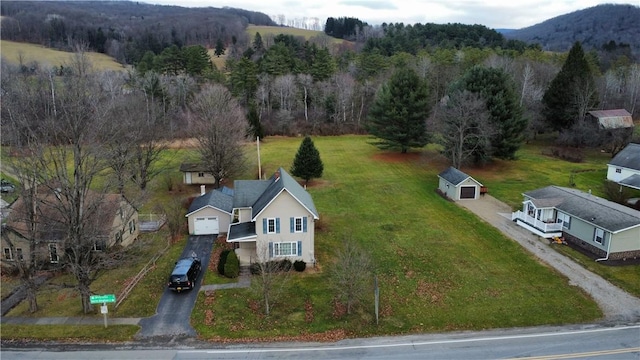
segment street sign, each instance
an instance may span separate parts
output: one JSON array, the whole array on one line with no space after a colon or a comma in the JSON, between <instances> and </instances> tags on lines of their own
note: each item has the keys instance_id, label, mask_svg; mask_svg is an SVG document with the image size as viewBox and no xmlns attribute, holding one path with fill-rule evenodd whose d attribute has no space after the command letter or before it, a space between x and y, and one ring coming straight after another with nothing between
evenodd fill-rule
<instances>
[{"instance_id":1,"label":"street sign","mask_svg":"<svg viewBox=\"0 0 640 360\"><path fill-rule=\"evenodd\" d=\"M91 295L90 298L90 303L92 304L105 303L112 303L116 302L116 299L115 294L108 294L104 295Z\"/></svg>"}]
</instances>

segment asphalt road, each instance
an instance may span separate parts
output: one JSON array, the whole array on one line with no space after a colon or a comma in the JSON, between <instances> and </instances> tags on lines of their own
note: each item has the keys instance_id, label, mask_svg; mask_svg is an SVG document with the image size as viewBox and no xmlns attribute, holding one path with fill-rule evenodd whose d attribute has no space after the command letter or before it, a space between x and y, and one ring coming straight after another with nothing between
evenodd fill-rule
<instances>
[{"instance_id":1,"label":"asphalt road","mask_svg":"<svg viewBox=\"0 0 640 360\"><path fill-rule=\"evenodd\" d=\"M134 359L169 359L180 360L213 359L376 359L384 360L411 359L539 359L640 359L640 324L611 327L587 325L581 326L549 327L495 330L476 332L464 332L346 340L330 344L308 343L284 343L237 345L206 344L202 347L190 348L184 345L180 349L168 344L153 348L136 347L124 345L110 348L70 347L66 349L32 348L23 351L14 349L2 351L2 360L43 359L61 360Z\"/></svg>"},{"instance_id":2,"label":"asphalt road","mask_svg":"<svg viewBox=\"0 0 640 360\"><path fill-rule=\"evenodd\" d=\"M166 337L170 338L187 336L191 337L197 334L190 324L190 317L197 298L197 295L201 285L203 275L207 268L210 259L211 251L217 235L207 235L205 236L190 236L186 245L182 253L181 258L190 257L194 254L201 259L202 265L202 270L197 279L195 287L191 290L178 293L170 290L166 288L161 298L155 315L151 317L142 319L140 322L141 330L136 334L136 338L161 337ZM170 274L166 274L168 279Z\"/></svg>"}]
</instances>

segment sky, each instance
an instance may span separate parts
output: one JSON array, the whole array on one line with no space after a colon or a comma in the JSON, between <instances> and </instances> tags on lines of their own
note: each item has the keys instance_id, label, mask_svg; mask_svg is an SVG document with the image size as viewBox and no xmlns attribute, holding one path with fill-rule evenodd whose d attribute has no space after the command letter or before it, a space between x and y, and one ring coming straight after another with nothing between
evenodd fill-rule
<instances>
[{"instance_id":1,"label":"sky","mask_svg":"<svg viewBox=\"0 0 640 360\"><path fill-rule=\"evenodd\" d=\"M555 17L601 4L627 4L640 6L640 0L232 0L142 0L147 3L188 7L231 7L262 12L272 17L283 14L286 20L309 18L318 18L323 26L328 17L354 17L375 26L384 22L391 23L403 22L404 24L427 23L443 24L448 23L479 24L496 29L504 28L519 29L534 25Z\"/></svg>"}]
</instances>

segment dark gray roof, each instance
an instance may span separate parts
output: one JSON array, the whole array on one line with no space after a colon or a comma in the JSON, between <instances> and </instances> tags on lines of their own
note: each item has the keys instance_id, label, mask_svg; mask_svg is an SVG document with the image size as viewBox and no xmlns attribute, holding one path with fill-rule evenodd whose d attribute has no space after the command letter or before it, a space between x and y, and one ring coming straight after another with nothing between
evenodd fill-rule
<instances>
[{"instance_id":1,"label":"dark gray roof","mask_svg":"<svg viewBox=\"0 0 640 360\"><path fill-rule=\"evenodd\" d=\"M234 207L252 207L252 218L254 218L279 194L285 190L295 198L317 218L319 216L312 199L309 193L292 177L281 167L269 180L255 180L251 181L243 180L234 182L235 193L234 202Z\"/></svg>"},{"instance_id":2,"label":"dark gray roof","mask_svg":"<svg viewBox=\"0 0 640 360\"><path fill-rule=\"evenodd\" d=\"M640 190L640 174L634 174L618 182L620 184Z\"/></svg>"},{"instance_id":3,"label":"dark gray roof","mask_svg":"<svg viewBox=\"0 0 640 360\"><path fill-rule=\"evenodd\" d=\"M234 197L233 208L248 208L253 206L253 205L264 192L271 183L271 180L234 180Z\"/></svg>"},{"instance_id":4,"label":"dark gray roof","mask_svg":"<svg viewBox=\"0 0 640 360\"><path fill-rule=\"evenodd\" d=\"M187 216L192 213L205 207L210 206L225 212L231 214L233 210L233 195L230 195L218 189L208 192L194 199L191 204L188 210Z\"/></svg>"},{"instance_id":5,"label":"dark gray roof","mask_svg":"<svg viewBox=\"0 0 640 360\"><path fill-rule=\"evenodd\" d=\"M243 222L241 223L234 223L230 225L229 230L227 236L227 241L239 241L244 239L248 239L256 237L257 235L255 227L255 222Z\"/></svg>"},{"instance_id":6,"label":"dark gray roof","mask_svg":"<svg viewBox=\"0 0 640 360\"><path fill-rule=\"evenodd\" d=\"M180 171L183 172L207 172L206 168L204 164L196 163L182 163L180 166Z\"/></svg>"},{"instance_id":7,"label":"dark gray roof","mask_svg":"<svg viewBox=\"0 0 640 360\"><path fill-rule=\"evenodd\" d=\"M555 208L572 216L576 217L612 232L623 230L631 227L640 226L640 212L627 207L590 194L573 189L555 186L549 186L544 188L533 190L523 194L535 201L539 201L543 199L563 199L555 207Z\"/></svg>"},{"instance_id":8,"label":"dark gray roof","mask_svg":"<svg viewBox=\"0 0 640 360\"><path fill-rule=\"evenodd\" d=\"M629 169L640 170L640 144L634 143L629 143L624 149L617 154L613 158L609 163L610 165L627 168Z\"/></svg>"},{"instance_id":9,"label":"dark gray roof","mask_svg":"<svg viewBox=\"0 0 640 360\"><path fill-rule=\"evenodd\" d=\"M467 179L471 177L463 172L453 167L450 167L445 170L441 172L438 176L442 178L456 186L461 183ZM473 180L477 182L474 178Z\"/></svg>"}]
</instances>

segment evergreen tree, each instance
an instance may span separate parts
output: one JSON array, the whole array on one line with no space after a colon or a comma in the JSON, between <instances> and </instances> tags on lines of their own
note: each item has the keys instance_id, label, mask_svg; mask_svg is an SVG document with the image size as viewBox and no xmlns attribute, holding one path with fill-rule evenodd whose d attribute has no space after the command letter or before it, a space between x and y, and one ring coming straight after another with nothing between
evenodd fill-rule
<instances>
[{"instance_id":1,"label":"evergreen tree","mask_svg":"<svg viewBox=\"0 0 640 360\"><path fill-rule=\"evenodd\" d=\"M426 122L430 109L430 104L427 84L418 76L414 70L407 66L404 66L395 71L388 83L382 86L376 97L369 114L369 122L367 129L370 134L378 138L373 144L382 149L399 149L405 154L410 147L422 147L428 143L429 137L426 127Z\"/></svg>"},{"instance_id":2,"label":"evergreen tree","mask_svg":"<svg viewBox=\"0 0 640 360\"><path fill-rule=\"evenodd\" d=\"M527 125L527 120L522 115L522 110L511 79L503 70L496 68L488 68L475 66L465 73L459 83L453 86L458 90L466 90L472 93L478 93L484 98L489 115L489 122L496 129L490 139L492 154L485 154L477 153L476 161L485 160L492 155L504 159L513 159L523 140L523 135Z\"/></svg>"},{"instance_id":3,"label":"evergreen tree","mask_svg":"<svg viewBox=\"0 0 640 360\"><path fill-rule=\"evenodd\" d=\"M323 81L328 79L334 74L336 66L333 58L329 52L328 48L323 48L317 50L314 57L313 62L310 69L310 73L312 76L314 81Z\"/></svg>"},{"instance_id":4,"label":"evergreen tree","mask_svg":"<svg viewBox=\"0 0 640 360\"><path fill-rule=\"evenodd\" d=\"M202 75L206 71L212 67L211 59L208 54L206 49L201 45L196 45L183 48L183 55L185 63L185 68L186 72L190 75Z\"/></svg>"},{"instance_id":5,"label":"evergreen tree","mask_svg":"<svg viewBox=\"0 0 640 360\"><path fill-rule=\"evenodd\" d=\"M303 140L294 159L293 165L290 171L292 175L299 177L305 180L305 186L312 179L321 177L323 172L324 167L319 153L310 137L306 136Z\"/></svg>"},{"instance_id":6,"label":"evergreen tree","mask_svg":"<svg viewBox=\"0 0 640 360\"><path fill-rule=\"evenodd\" d=\"M597 94L595 90L595 85L590 67L580 43L576 42L570 50L567 58L560 71L552 81L549 87L545 93L542 100L544 106L543 113L547 123L552 129L557 130L570 129L577 121L582 119L587 111L597 105Z\"/></svg>"},{"instance_id":7,"label":"evergreen tree","mask_svg":"<svg viewBox=\"0 0 640 360\"><path fill-rule=\"evenodd\" d=\"M225 51L225 48L222 39L218 38L216 44L214 51L214 55L217 57L224 55Z\"/></svg>"}]
</instances>

